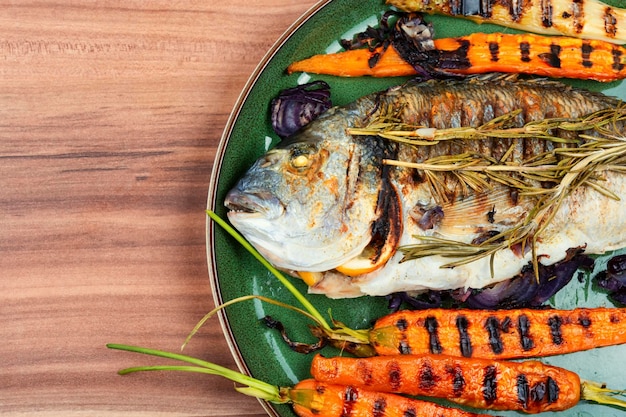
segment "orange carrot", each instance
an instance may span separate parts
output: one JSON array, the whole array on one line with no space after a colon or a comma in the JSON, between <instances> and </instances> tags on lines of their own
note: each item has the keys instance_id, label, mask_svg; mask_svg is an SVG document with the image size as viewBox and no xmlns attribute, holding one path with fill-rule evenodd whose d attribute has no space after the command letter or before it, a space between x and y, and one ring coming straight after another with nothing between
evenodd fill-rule
<instances>
[{"instance_id":1,"label":"orange carrot","mask_svg":"<svg viewBox=\"0 0 626 417\"><path fill-rule=\"evenodd\" d=\"M407 398L396 394L373 392L354 387L322 383L311 379L304 380L291 387L279 387L210 362L180 354L128 345L108 344L108 348L145 354L184 362L189 365L156 365L135 367L119 370L121 375L143 371L166 371L170 370L202 373L216 375L229 379L238 385L234 388L240 393L278 404L291 404L296 414L302 417L407 417L430 416L463 417L490 417L483 414L477 414L439 405L431 402Z\"/></svg>"},{"instance_id":2,"label":"orange carrot","mask_svg":"<svg viewBox=\"0 0 626 417\"><path fill-rule=\"evenodd\" d=\"M531 34L476 33L461 37L435 39L434 44L439 53L438 63L434 64L435 69L463 75L491 72L522 73L561 78L571 78L586 79L606 82L626 78L626 48L609 42L565 37L549 37ZM415 69L400 57L392 46L383 51L379 48L372 52L367 49L356 49L332 54L318 55L291 64L287 69L288 73L305 72L350 77L364 76L383 77L416 75ZM382 54L377 64L370 68L368 61L376 53Z\"/></svg>"},{"instance_id":3,"label":"orange carrot","mask_svg":"<svg viewBox=\"0 0 626 417\"><path fill-rule=\"evenodd\" d=\"M475 408L499 410L515 410L530 413L565 410L575 406L581 399L595 399L587 397L598 384L581 381L576 373L536 361L517 362L455 357L443 355L402 355L361 358L337 357L328 359L316 354L311 365L311 374L316 380L327 383L360 387L371 391L399 393L449 399L454 402Z\"/></svg>"},{"instance_id":4,"label":"orange carrot","mask_svg":"<svg viewBox=\"0 0 626 417\"><path fill-rule=\"evenodd\" d=\"M398 312L390 314L378 320L369 332L370 343L379 355L432 353L469 357L502 359L546 356L586 350L599 347L626 343L626 308L579 308L572 310L538 310L528 309L506 310L464 310L434 309Z\"/></svg>"},{"instance_id":5,"label":"orange carrot","mask_svg":"<svg viewBox=\"0 0 626 417\"><path fill-rule=\"evenodd\" d=\"M373 55L382 51L381 47L372 52L367 49L354 49L332 54L321 54L290 64L286 71L290 74L296 72L303 72L349 77L371 76L376 77L408 76L417 74L415 70L411 65L401 58L393 48L389 47L381 56L377 64L370 68L369 61Z\"/></svg>"},{"instance_id":6,"label":"orange carrot","mask_svg":"<svg viewBox=\"0 0 626 417\"><path fill-rule=\"evenodd\" d=\"M463 417L490 417L483 414L478 414L453 408L446 407L430 402L409 398L394 394L374 392L351 386L327 384L313 380L306 380L299 383L291 390L290 395L293 402L293 408L296 414L301 417L407 417L430 416Z\"/></svg>"}]
</instances>

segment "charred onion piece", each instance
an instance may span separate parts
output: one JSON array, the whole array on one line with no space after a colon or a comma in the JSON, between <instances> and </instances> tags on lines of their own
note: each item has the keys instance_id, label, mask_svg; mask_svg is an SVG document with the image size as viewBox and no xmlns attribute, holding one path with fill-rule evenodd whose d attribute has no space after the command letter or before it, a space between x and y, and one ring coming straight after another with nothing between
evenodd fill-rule
<instances>
[{"instance_id":1,"label":"charred onion piece","mask_svg":"<svg viewBox=\"0 0 626 417\"><path fill-rule=\"evenodd\" d=\"M518 276L510 280L499 283L483 290L473 292L465 301L466 305L470 308L507 308L540 307L561 289L570 282L577 270L581 268L589 270L593 265L593 259L583 253L582 248L568 249L568 255L564 260L548 266L539 263L539 282L531 266L524 269Z\"/></svg>"},{"instance_id":2,"label":"charred onion piece","mask_svg":"<svg viewBox=\"0 0 626 417\"><path fill-rule=\"evenodd\" d=\"M531 264L524 268L520 274L508 280L497 283L483 289L478 289L447 291L431 291L413 297L405 293L397 293L387 296L389 310L398 311L403 304L412 309L423 309L441 307L447 304L453 304L472 309L519 308L537 308L541 306L561 289L570 282L576 272L580 269L591 270L594 262L592 258L584 254L582 248L574 248L569 250L567 256L564 260L549 266L540 265L538 282ZM610 289L615 292L615 296L626 300L626 286L622 286L616 279L610 279L605 275L602 282L598 281L598 285L606 289ZM619 271L626 277L626 256ZM616 293L623 288L623 294ZM613 270L619 269L615 265Z\"/></svg>"},{"instance_id":3,"label":"charred onion piece","mask_svg":"<svg viewBox=\"0 0 626 417\"><path fill-rule=\"evenodd\" d=\"M443 298L447 292L445 291L429 291L414 297L405 292L396 293L386 296L388 303L388 308L392 311L398 311L404 303L411 309L425 309L442 307L443 303Z\"/></svg>"},{"instance_id":4,"label":"charred onion piece","mask_svg":"<svg viewBox=\"0 0 626 417\"><path fill-rule=\"evenodd\" d=\"M626 306L626 254L623 254L612 257L608 262L606 271L602 271L595 277L595 281L599 287L603 288L609 292L609 297L612 301Z\"/></svg>"},{"instance_id":5,"label":"charred onion piece","mask_svg":"<svg viewBox=\"0 0 626 417\"><path fill-rule=\"evenodd\" d=\"M626 285L626 254L624 255L618 255L612 258L608 261L607 268L607 273L610 277L615 279L621 283L622 285Z\"/></svg>"},{"instance_id":6,"label":"charred onion piece","mask_svg":"<svg viewBox=\"0 0 626 417\"><path fill-rule=\"evenodd\" d=\"M330 97L330 86L325 82L320 80L283 90L271 103L271 120L274 131L282 138L288 137L316 118L325 111L329 109L332 105Z\"/></svg>"}]
</instances>

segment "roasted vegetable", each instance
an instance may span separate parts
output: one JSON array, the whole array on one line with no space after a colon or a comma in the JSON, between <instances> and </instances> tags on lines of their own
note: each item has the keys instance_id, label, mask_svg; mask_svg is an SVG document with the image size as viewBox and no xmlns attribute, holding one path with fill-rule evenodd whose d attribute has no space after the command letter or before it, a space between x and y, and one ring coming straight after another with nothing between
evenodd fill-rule
<instances>
[{"instance_id":1,"label":"roasted vegetable","mask_svg":"<svg viewBox=\"0 0 626 417\"><path fill-rule=\"evenodd\" d=\"M540 307L566 285L570 282L575 274L580 273L579 268L589 271L593 270L594 260L579 249L568 250L568 256L562 261L549 265L538 264L538 274L531 268L525 268L517 276L482 289L465 289L450 291L437 291L433 290L412 296L405 292L397 293L387 296L389 309L397 312L404 304L413 309L437 308L452 304L474 309L487 309L502 308L506 309L532 307Z\"/></svg>"},{"instance_id":2,"label":"roasted vegetable","mask_svg":"<svg viewBox=\"0 0 626 417\"><path fill-rule=\"evenodd\" d=\"M534 310L530 309L508 310L460 310L438 309L415 311L402 311L388 315L378 320L369 333L370 341L379 355L407 354L419 354L426 353L479 358L495 358L502 359L546 356L586 350L598 347L626 343L626 309L610 308L599 308L591 309L579 308L572 310Z\"/></svg>"},{"instance_id":3,"label":"roasted vegetable","mask_svg":"<svg viewBox=\"0 0 626 417\"><path fill-rule=\"evenodd\" d=\"M608 261L606 270L599 273L595 278L595 282L602 288L609 292L609 298L619 304L626 305L626 254L614 256Z\"/></svg>"},{"instance_id":4,"label":"roasted vegetable","mask_svg":"<svg viewBox=\"0 0 626 417\"><path fill-rule=\"evenodd\" d=\"M434 416L457 417L488 417L487 415L474 413L453 408L446 407L430 402L387 393L374 392L351 386L327 384L313 380L306 380L296 385L290 394L294 400L293 409L300 417L381 417Z\"/></svg>"},{"instance_id":5,"label":"roasted vegetable","mask_svg":"<svg viewBox=\"0 0 626 417\"><path fill-rule=\"evenodd\" d=\"M281 138L285 138L291 135L310 122L332 106L332 102L330 98L330 86L326 83L322 81L316 81L310 83L283 90L271 103L271 120L273 129Z\"/></svg>"},{"instance_id":6,"label":"roasted vegetable","mask_svg":"<svg viewBox=\"0 0 626 417\"><path fill-rule=\"evenodd\" d=\"M435 39L434 44L436 49L429 52L422 62L417 61L413 64L431 71L461 75L477 74L490 72L521 73L560 78L572 78L593 80L605 82L626 78L626 48L603 41L595 40L584 40L567 37L549 37L533 34L475 33L463 37ZM368 49L354 49L332 54L320 54L291 64L288 68L288 73L303 72L349 77L368 76L380 77L408 76L420 73L400 55L394 47L385 48L379 47L372 51ZM380 57L372 67L370 60L377 53Z\"/></svg>"},{"instance_id":7,"label":"roasted vegetable","mask_svg":"<svg viewBox=\"0 0 626 417\"><path fill-rule=\"evenodd\" d=\"M139 371L174 370L218 375L242 385L235 388L238 392L277 404L291 404L296 414L301 417L406 417L429 416L464 417L491 417L483 414L477 414L420 400L407 398L399 395L373 392L354 387L326 384L309 379L299 382L293 387L278 387L209 362L184 355L127 345L109 344L109 348L140 353L182 361L191 365L144 366L120 370L121 375Z\"/></svg>"},{"instance_id":8,"label":"roasted vegetable","mask_svg":"<svg viewBox=\"0 0 626 417\"><path fill-rule=\"evenodd\" d=\"M581 380L576 373L537 361L517 362L455 357L443 355L402 355L365 358L333 357L329 359L317 354L311 363L311 375L317 380L325 383L354 386L373 391L407 394L448 399L456 403L480 409L515 410L531 413L566 410L574 406L581 400L590 400L602 403L606 401L614 405L626 406L626 402L613 397L614 391L599 389L600 384Z\"/></svg>"},{"instance_id":9,"label":"roasted vegetable","mask_svg":"<svg viewBox=\"0 0 626 417\"><path fill-rule=\"evenodd\" d=\"M542 34L563 35L588 39L597 39L620 44L626 43L626 10L608 5L596 0L581 1L577 0L541 1L517 1L513 0L494 2L482 2L474 0L387 0L387 4L394 6L401 10L408 12L420 12L453 16L467 18L479 23L486 22Z\"/></svg>"}]
</instances>

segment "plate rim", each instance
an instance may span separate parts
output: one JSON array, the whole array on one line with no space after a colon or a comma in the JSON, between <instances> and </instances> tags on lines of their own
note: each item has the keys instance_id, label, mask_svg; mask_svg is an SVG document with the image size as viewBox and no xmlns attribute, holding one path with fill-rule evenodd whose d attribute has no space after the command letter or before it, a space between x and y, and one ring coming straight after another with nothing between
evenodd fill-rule
<instances>
[{"instance_id":1,"label":"plate rim","mask_svg":"<svg viewBox=\"0 0 626 417\"><path fill-rule=\"evenodd\" d=\"M216 204L216 198L218 182L226 149L235 124L242 109L253 87L269 63L279 50L291 37L301 27L318 12L330 4L334 0L320 0L307 10L286 29L267 51L250 75L238 97L228 118L219 141L212 167L207 197L207 209L215 212ZM214 246L215 242L215 223L206 215L205 226L207 266L210 285L213 301L216 307L224 303L218 281ZM219 310L217 314L221 328L232 356L239 371L247 375L252 376L250 371L237 344L228 319L224 310ZM265 412L272 417L281 417L277 410L267 401L258 399Z\"/></svg>"}]
</instances>

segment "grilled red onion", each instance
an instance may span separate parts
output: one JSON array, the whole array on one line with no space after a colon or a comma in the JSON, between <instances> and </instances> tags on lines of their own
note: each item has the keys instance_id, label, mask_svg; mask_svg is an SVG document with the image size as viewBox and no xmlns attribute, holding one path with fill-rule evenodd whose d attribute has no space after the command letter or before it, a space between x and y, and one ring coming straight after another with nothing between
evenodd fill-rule
<instances>
[{"instance_id":1,"label":"grilled red onion","mask_svg":"<svg viewBox=\"0 0 626 417\"><path fill-rule=\"evenodd\" d=\"M623 285L626 285L626 254L622 255L618 255L610 259L607 264L607 275L614 279L618 281Z\"/></svg>"},{"instance_id":2,"label":"grilled red onion","mask_svg":"<svg viewBox=\"0 0 626 417\"><path fill-rule=\"evenodd\" d=\"M603 271L596 275L595 281L598 286L608 291L609 298L615 302L621 304L626 305L626 254L613 256L608 262L606 271Z\"/></svg>"},{"instance_id":3,"label":"grilled red onion","mask_svg":"<svg viewBox=\"0 0 626 417\"><path fill-rule=\"evenodd\" d=\"M446 305L460 305L468 308L483 309L508 308L520 308L525 307L536 308L540 307L562 288L570 282L576 272L580 269L591 270L594 263L593 259L583 253L583 249L575 248L568 251L568 255L564 260L549 266L539 265L539 280L538 280L531 265L523 269L521 273L510 279L480 290L432 291L412 297L405 293L397 293L387 297L390 310L398 310L402 304L406 304L409 308L420 309L439 307ZM615 293L616 296L621 297L626 301L626 285L623 295Z\"/></svg>"},{"instance_id":4,"label":"grilled red onion","mask_svg":"<svg viewBox=\"0 0 626 417\"><path fill-rule=\"evenodd\" d=\"M576 248L568 251L568 255L564 260L549 266L539 265L539 281L531 267L525 268L519 275L507 281L499 283L482 290L474 291L465 301L469 308L508 308L537 307L541 306L561 289L570 282L577 270L581 268L589 270L593 267L593 259L583 253L581 249Z\"/></svg>"},{"instance_id":5,"label":"grilled red onion","mask_svg":"<svg viewBox=\"0 0 626 417\"><path fill-rule=\"evenodd\" d=\"M325 82L321 80L283 90L271 103L271 120L274 131L282 138L288 137L316 118L325 111L329 109L332 105L330 97L330 86Z\"/></svg>"}]
</instances>

